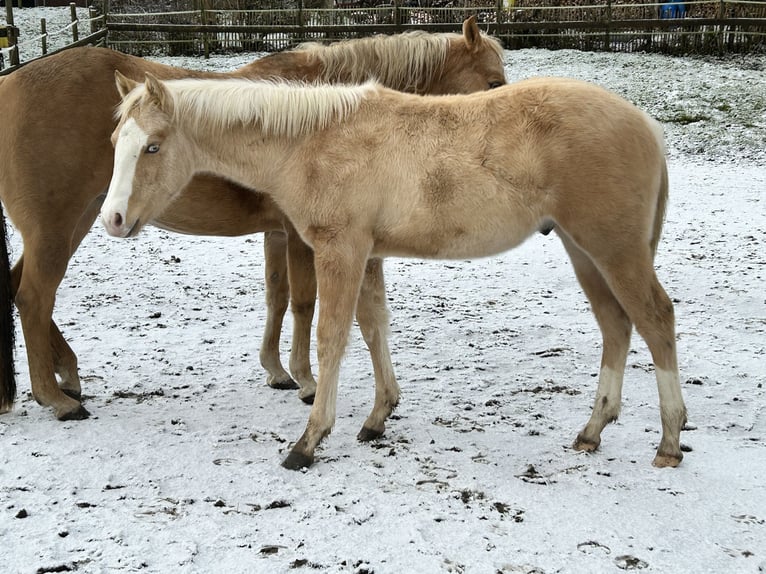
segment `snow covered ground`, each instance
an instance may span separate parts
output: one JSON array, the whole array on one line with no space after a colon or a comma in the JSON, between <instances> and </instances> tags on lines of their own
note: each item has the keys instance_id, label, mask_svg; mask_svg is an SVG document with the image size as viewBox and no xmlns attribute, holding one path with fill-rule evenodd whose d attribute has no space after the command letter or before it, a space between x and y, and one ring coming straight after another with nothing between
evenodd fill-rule
<instances>
[{"instance_id":1,"label":"snow covered ground","mask_svg":"<svg viewBox=\"0 0 766 574\"><path fill-rule=\"evenodd\" d=\"M715 61L636 54L603 54L525 50L506 53L509 81L533 75L567 75L602 83L640 105L665 124L670 155L671 203L657 259L658 275L676 304L679 358L690 423L681 436L687 454L680 468L659 470L650 465L659 437L658 399L648 350L637 335L628 361L622 417L606 429L598 453L575 453L569 445L590 414L600 355L599 332L556 237L539 235L506 255L475 261L429 262L399 259L387 260L392 354L404 396L383 438L369 445L354 440L372 404L372 371L363 342L355 330L342 371L336 428L319 450L316 464L306 472L284 471L278 463L303 430L309 409L291 392L268 389L256 356L264 320L262 238L214 239L182 236L151 229L132 241L115 241L97 226L75 255L57 301L56 318L78 355L90 420L61 423L31 400L24 345L18 344L19 398L15 411L0 417L0 534L3 572L122 572L587 573L632 570L661 573L766 572L766 336L766 73L766 56ZM189 67L234 68L249 58L165 60ZM14 257L21 253L20 238L12 232Z\"/></svg>"}]
</instances>

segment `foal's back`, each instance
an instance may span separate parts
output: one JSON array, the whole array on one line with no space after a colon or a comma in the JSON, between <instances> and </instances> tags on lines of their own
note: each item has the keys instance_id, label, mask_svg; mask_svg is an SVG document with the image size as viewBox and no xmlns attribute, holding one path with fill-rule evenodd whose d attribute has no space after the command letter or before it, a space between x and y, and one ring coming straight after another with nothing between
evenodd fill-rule
<instances>
[{"instance_id":1,"label":"foal's back","mask_svg":"<svg viewBox=\"0 0 766 574\"><path fill-rule=\"evenodd\" d=\"M536 231L552 224L575 233L588 222L599 221L613 239L624 233L632 238L645 237L648 244L664 167L664 149L661 126L649 116L619 96L590 83L562 78L539 78L512 84L492 91L461 96L419 98L385 90L360 108L360 115L351 131L339 126L338 133L322 137L345 150L337 156L354 158L353 150L370 149L374 164L365 157L345 161L344 166L358 165L354 181L363 181L373 202L386 197L386 207L379 212L376 254L456 258L483 256L514 247ZM344 202L353 210L359 194L355 190ZM311 167L312 157L304 158L308 171ZM374 130L383 123L386 130ZM373 174L386 173L385 179ZM334 187L328 180L323 187Z\"/></svg>"}]
</instances>

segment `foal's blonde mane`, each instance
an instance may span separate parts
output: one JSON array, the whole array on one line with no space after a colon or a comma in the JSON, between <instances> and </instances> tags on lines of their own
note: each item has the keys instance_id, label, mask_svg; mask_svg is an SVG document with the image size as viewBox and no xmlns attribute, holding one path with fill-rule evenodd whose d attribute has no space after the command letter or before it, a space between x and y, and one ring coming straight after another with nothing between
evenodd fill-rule
<instances>
[{"instance_id":1,"label":"foal's blonde mane","mask_svg":"<svg viewBox=\"0 0 766 574\"><path fill-rule=\"evenodd\" d=\"M318 85L293 82L235 79L212 80L206 79L181 79L162 82L173 98L173 122L182 120L185 128L195 132L222 131L235 127L258 125L260 130L268 135L294 137L322 129L332 122L341 120L357 109L365 96L377 90L380 85L373 81L358 85ZM143 83L126 96L117 110L117 116L123 116L140 104L147 91Z\"/></svg>"},{"instance_id":2,"label":"foal's blonde mane","mask_svg":"<svg viewBox=\"0 0 766 574\"><path fill-rule=\"evenodd\" d=\"M444 33L434 34L419 30L415 30L396 35L380 35L359 39L341 41L326 45L315 43L303 43L295 49L309 52L319 60L322 66L321 81L330 81L338 78L349 83L360 83L373 77L385 86L401 91L409 91L421 89L425 86L444 69L448 53L450 41L464 39L463 35L456 33ZM482 33L482 39L501 56L503 48L498 41Z\"/></svg>"}]
</instances>

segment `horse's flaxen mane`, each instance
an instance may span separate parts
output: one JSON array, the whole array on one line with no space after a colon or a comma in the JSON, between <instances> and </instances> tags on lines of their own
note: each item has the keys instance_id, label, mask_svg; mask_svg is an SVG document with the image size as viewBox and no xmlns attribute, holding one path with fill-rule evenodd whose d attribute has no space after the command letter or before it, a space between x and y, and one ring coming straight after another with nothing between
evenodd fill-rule
<instances>
[{"instance_id":1,"label":"horse's flaxen mane","mask_svg":"<svg viewBox=\"0 0 766 574\"><path fill-rule=\"evenodd\" d=\"M416 30L396 35L381 35L358 39L341 41L326 45L315 43L303 43L295 49L312 53L321 62L323 71L320 80L329 81L339 80L350 83L359 83L373 78L387 87L401 91L417 91L423 88L443 70L451 40L459 40L463 38L462 34L452 33L434 34ZM502 48L497 41L482 34L483 39L501 54Z\"/></svg>"},{"instance_id":2,"label":"horse's flaxen mane","mask_svg":"<svg viewBox=\"0 0 766 574\"><path fill-rule=\"evenodd\" d=\"M257 124L266 134L293 137L320 129L335 121L339 121L357 109L366 95L377 90L380 85L372 81L357 85L310 85L296 82L254 81L239 79L212 80L206 79L182 79L162 82L173 97L174 122L182 119L185 127L195 131L215 130L220 131L243 125ZM137 105L146 92L145 85L141 84L124 99L118 110L118 115L124 115Z\"/></svg>"}]
</instances>

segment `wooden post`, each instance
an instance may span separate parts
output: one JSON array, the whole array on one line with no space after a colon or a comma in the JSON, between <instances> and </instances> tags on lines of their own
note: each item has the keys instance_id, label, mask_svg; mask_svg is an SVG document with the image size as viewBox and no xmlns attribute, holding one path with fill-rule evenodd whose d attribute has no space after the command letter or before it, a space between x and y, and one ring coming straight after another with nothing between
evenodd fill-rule
<instances>
[{"instance_id":1,"label":"wooden post","mask_svg":"<svg viewBox=\"0 0 766 574\"><path fill-rule=\"evenodd\" d=\"M496 24L501 24L504 19L503 18L503 0L497 0L496 9Z\"/></svg>"},{"instance_id":2,"label":"wooden post","mask_svg":"<svg viewBox=\"0 0 766 574\"><path fill-rule=\"evenodd\" d=\"M7 31L8 48L13 48L17 43L17 36L16 34L17 30L14 25L13 9L11 0L6 0L6 21L8 26ZM19 65L19 53L18 48L10 50L9 55L9 66L13 67Z\"/></svg>"},{"instance_id":3,"label":"wooden post","mask_svg":"<svg viewBox=\"0 0 766 574\"><path fill-rule=\"evenodd\" d=\"M304 22L305 15L304 14L304 4L303 0L298 0L297 4L298 10L298 16L299 38L299 42L305 41Z\"/></svg>"},{"instance_id":4,"label":"wooden post","mask_svg":"<svg viewBox=\"0 0 766 574\"><path fill-rule=\"evenodd\" d=\"M95 22L96 12L96 8L92 5L91 4L88 8L89 14L90 30L90 34L94 34L97 30Z\"/></svg>"},{"instance_id":5,"label":"wooden post","mask_svg":"<svg viewBox=\"0 0 766 574\"><path fill-rule=\"evenodd\" d=\"M394 0L394 22L396 34L401 32L402 16L401 5L400 0Z\"/></svg>"},{"instance_id":6,"label":"wooden post","mask_svg":"<svg viewBox=\"0 0 766 574\"><path fill-rule=\"evenodd\" d=\"M207 15L206 4L206 0L200 0L200 10L201 22L204 27L208 24ZM209 59L210 51L209 37L207 32L203 32L203 43L204 55L205 59Z\"/></svg>"},{"instance_id":7,"label":"wooden post","mask_svg":"<svg viewBox=\"0 0 766 574\"><path fill-rule=\"evenodd\" d=\"M43 55L47 54L47 24L45 18L41 18L40 24L41 26L41 47Z\"/></svg>"},{"instance_id":8,"label":"wooden post","mask_svg":"<svg viewBox=\"0 0 766 574\"><path fill-rule=\"evenodd\" d=\"M724 36L725 34L725 21L726 17L725 0L720 0L718 13L718 17L720 21L718 27L719 31L718 42L718 50L719 56L723 56L724 52L725 40Z\"/></svg>"},{"instance_id":9,"label":"wooden post","mask_svg":"<svg viewBox=\"0 0 766 574\"><path fill-rule=\"evenodd\" d=\"M605 41L605 51L611 51L611 39L610 35L612 19L612 7L611 0L607 0L606 5L606 18Z\"/></svg>"},{"instance_id":10,"label":"wooden post","mask_svg":"<svg viewBox=\"0 0 766 574\"><path fill-rule=\"evenodd\" d=\"M104 44L103 42L104 47L108 47L108 16L110 8L110 4L109 0L103 0L103 27L106 28L107 32L106 36L104 38Z\"/></svg>"},{"instance_id":11,"label":"wooden post","mask_svg":"<svg viewBox=\"0 0 766 574\"><path fill-rule=\"evenodd\" d=\"M79 39L79 35L77 21L78 21L76 9L76 5L73 1L70 5L71 21L74 25L71 27L72 35L72 41L76 43Z\"/></svg>"}]
</instances>

